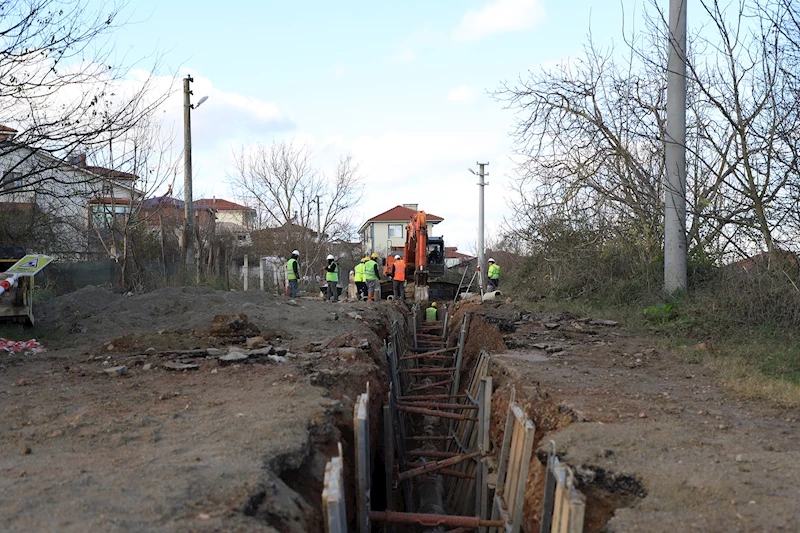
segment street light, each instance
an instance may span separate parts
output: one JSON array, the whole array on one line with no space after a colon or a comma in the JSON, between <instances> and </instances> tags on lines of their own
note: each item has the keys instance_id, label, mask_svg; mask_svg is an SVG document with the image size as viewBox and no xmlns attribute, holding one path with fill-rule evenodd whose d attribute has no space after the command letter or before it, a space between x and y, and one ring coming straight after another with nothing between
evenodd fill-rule
<instances>
[{"instance_id":1,"label":"street light","mask_svg":"<svg viewBox=\"0 0 800 533\"><path fill-rule=\"evenodd\" d=\"M188 74L183 81L184 103L184 213L185 220L184 225L184 259L187 270L194 264L196 268L197 281L199 282L199 258L195 257L196 252L194 244L194 228L192 186L191 132L191 110L198 107L207 100L207 96L202 97L196 105L191 104L191 94L190 84L195 80Z\"/></svg>"}]
</instances>

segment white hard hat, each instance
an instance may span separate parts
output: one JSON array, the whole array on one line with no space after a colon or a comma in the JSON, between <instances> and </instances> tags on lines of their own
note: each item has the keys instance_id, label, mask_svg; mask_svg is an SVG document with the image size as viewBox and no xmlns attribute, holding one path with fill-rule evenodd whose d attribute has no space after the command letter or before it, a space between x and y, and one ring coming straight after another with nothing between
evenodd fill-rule
<instances>
[{"instance_id":1,"label":"white hard hat","mask_svg":"<svg viewBox=\"0 0 800 533\"><path fill-rule=\"evenodd\" d=\"M400 255L396 255L394 256L396 260L399 260L400 259Z\"/></svg>"},{"instance_id":2,"label":"white hard hat","mask_svg":"<svg viewBox=\"0 0 800 533\"><path fill-rule=\"evenodd\" d=\"M297 250L294 250L292 253L292 255L296 255L299 256L300 254L301 253Z\"/></svg>"},{"instance_id":3,"label":"white hard hat","mask_svg":"<svg viewBox=\"0 0 800 533\"><path fill-rule=\"evenodd\" d=\"M328 260L333 260L336 258L332 255L330 253L327 257Z\"/></svg>"},{"instance_id":4,"label":"white hard hat","mask_svg":"<svg viewBox=\"0 0 800 533\"><path fill-rule=\"evenodd\" d=\"M492 258L490 258L489 257L488 262L494 262L496 261Z\"/></svg>"}]
</instances>

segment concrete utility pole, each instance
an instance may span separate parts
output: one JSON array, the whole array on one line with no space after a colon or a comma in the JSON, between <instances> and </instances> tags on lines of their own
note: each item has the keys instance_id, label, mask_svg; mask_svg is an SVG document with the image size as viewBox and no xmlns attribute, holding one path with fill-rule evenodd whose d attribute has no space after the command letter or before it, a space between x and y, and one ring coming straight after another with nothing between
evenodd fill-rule
<instances>
[{"instance_id":1,"label":"concrete utility pole","mask_svg":"<svg viewBox=\"0 0 800 533\"><path fill-rule=\"evenodd\" d=\"M479 210L478 214L479 218L478 223L478 252L479 274L479 284L482 295L486 290L486 284L487 278L485 274L485 269L486 265L485 258L484 235L484 188L489 183L484 181L485 176L490 175L485 172L485 168L489 163L484 163L476 162L480 170L476 173L470 169L468 170L479 177Z\"/></svg>"},{"instance_id":2,"label":"concrete utility pole","mask_svg":"<svg viewBox=\"0 0 800 533\"><path fill-rule=\"evenodd\" d=\"M183 236L185 267L188 271L193 266L199 267L198 263L195 259L193 203L192 192L192 168L191 145L191 95L190 84L193 80L192 76L187 76L183 81L184 105L184 215L185 219L184 224L184 234Z\"/></svg>"},{"instance_id":3,"label":"concrete utility pole","mask_svg":"<svg viewBox=\"0 0 800 533\"><path fill-rule=\"evenodd\" d=\"M686 237L686 161L685 148L686 126L686 66L687 0L670 0L669 21L668 93L666 135L666 160L667 182L665 189L665 250L664 290L670 294L678 290L685 290L687 286L686 259L687 250Z\"/></svg>"}]
</instances>

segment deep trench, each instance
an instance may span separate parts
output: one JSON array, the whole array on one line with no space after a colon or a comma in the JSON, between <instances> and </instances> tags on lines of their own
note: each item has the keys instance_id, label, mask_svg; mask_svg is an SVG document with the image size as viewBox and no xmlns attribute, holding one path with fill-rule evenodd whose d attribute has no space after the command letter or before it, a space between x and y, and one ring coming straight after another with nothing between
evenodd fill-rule
<instances>
[{"instance_id":1,"label":"deep trench","mask_svg":"<svg viewBox=\"0 0 800 533\"><path fill-rule=\"evenodd\" d=\"M275 458L266 466L267 476L240 510L246 515L252 516L284 533L308 531L324 531L321 500L323 474L327 460L336 454L337 442L343 443L345 462L345 485L348 513L349 531L358 531L353 456L353 423L346 412L309 433L309 441L302 454ZM391 494L386 491L386 458L383 436L385 431L383 417L371 421L371 511L387 511L391 499L395 511L403 512L449 514L453 512L445 504L448 498L447 489L458 489L458 483L446 483L442 476L422 476L428 480L414 482L413 501L405 501L400 485L396 483ZM586 497L586 517L584 533L602 532L617 509L633 506L648 493L637 476L614 473L592 465L576 465L576 486ZM547 453L538 449L549 433L562 428L537 425L533 456L529 475L522 531L539 531L541 494L529 495L531 485L537 494L542 490ZM275 514L266 502L287 489L296 505L296 512ZM482 346L471 339L468 332L461 378L462 388L478 353L467 353L467 347ZM538 416L536 411L552 409L546 391L540 390L538 402L531 402L529 416L541 422L545 416ZM393 524L394 533L428 533L449 531L455 528L439 528L427 529L421 526ZM469 330L476 326L480 337L484 337L486 328L495 328L500 337L514 329L502 328L478 317ZM425 417L418 415L409 425L413 436L423 434L426 428ZM427 434L447 434L447 423L440 423L433 428L427 423ZM406 341L412 346L413 332L409 323L399 323ZM502 430L492 427L493 454L498 454L497 441L502 439ZM383 522L371 521L371 532L378 533L389 531ZM453 340L453 330L461 325L450 320L444 339ZM493 404L503 392L498 388L493 393ZM398 461L395 454L394 464L396 473ZM388 374L382 377L389 382ZM380 334L387 334L383 327Z\"/></svg>"}]
</instances>

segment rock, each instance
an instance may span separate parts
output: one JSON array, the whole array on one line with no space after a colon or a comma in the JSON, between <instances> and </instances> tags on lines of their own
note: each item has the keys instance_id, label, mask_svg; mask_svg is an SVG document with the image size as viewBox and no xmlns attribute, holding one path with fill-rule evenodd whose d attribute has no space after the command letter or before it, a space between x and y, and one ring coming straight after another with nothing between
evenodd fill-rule
<instances>
[{"instance_id":1,"label":"rock","mask_svg":"<svg viewBox=\"0 0 800 533\"><path fill-rule=\"evenodd\" d=\"M245 361L249 358L249 354L239 351L232 351L227 354L219 357L219 361L221 365L226 365Z\"/></svg>"},{"instance_id":2,"label":"rock","mask_svg":"<svg viewBox=\"0 0 800 533\"><path fill-rule=\"evenodd\" d=\"M104 369L103 372L107 374L112 375L122 376L128 374L128 368L124 365L119 365L121 366L116 366Z\"/></svg>"},{"instance_id":3,"label":"rock","mask_svg":"<svg viewBox=\"0 0 800 533\"><path fill-rule=\"evenodd\" d=\"M551 322L552 323L543 323L544 327L551 330L556 329L560 327L560 324Z\"/></svg>"},{"instance_id":4,"label":"rock","mask_svg":"<svg viewBox=\"0 0 800 533\"><path fill-rule=\"evenodd\" d=\"M274 349L273 353L278 356L284 356L289 352L288 348L284 347L277 347L279 348L274 348Z\"/></svg>"},{"instance_id":5,"label":"rock","mask_svg":"<svg viewBox=\"0 0 800 533\"><path fill-rule=\"evenodd\" d=\"M152 363L145 363L142 368L146 371L151 370L152 367Z\"/></svg>"},{"instance_id":6,"label":"rock","mask_svg":"<svg viewBox=\"0 0 800 533\"><path fill-rule=\"evenodd\" d=\"M222 355L224 351L218 348L207 348L206 351L207 355L214 357L217 357Z\"/></svg>"},{"instance_id":7,"label":"rock","mask_svg":"<svg viewBox=\"0 0 800 533\"><path fill-rule=\"evenodd\" d=\"M172 361L161 364L162 367L169 370L179 370L177 371L186 370L199 370L199 364L189 364Z\"/></svg>"},{"instance_id":8,"label":"rock","mask_svg":"<svg viewBox=\"0 0 800 533\"><path fill-rule=\"evenodd\" d=\"M17 381L16 385L19 386L25 386L29 383L28 382L25 378L21 378Z\"/></svg>"},{"instance_id":9,"label":"rock","mask_svg":"<svg viewBox=\"0 0 800 533\"><path fill-rule=\"evenodd\" d=\"M32 453L32 451L31 447L27 445L24 445L20 447L20 452L19 450L20 455L28 455Z\"/></svg>"},{"instance_id":10,"label":"rock","mask_svg":"<svg viewBox=\"0 0 800 533\"><path fill-rule=\"evenodd\" d=\"M278 363L282 363L286 362L286 358L276 355L268 355L267 358L272 361Z\"/></svg>"},{"instance_id":11,"label":"rock","mask_svg":"<svg viewBox=\"0 0 800 533\"><path fill-rule=\"evenodd\" d=\"M543 343L537 343L532 345L535 348L542 350L546 350L549 346L549 344Z\"/></svg>"},{"instance_id":12,"label":"rock","mask_svg":"<svg viewBox=\"0 0 800 533\"><path fill-rule=\"evenodd\" d=\"M358 357L359 352L358 348L352 347L342 347L338 349L337 354L340 357L350 360L354 360Z\"/></svg>"},{"instance_id":13,"label":"rock","mask_svg":"<svg viewBox=\"0 0 800 533\"><path fill-rule=\"evenodd\" d=\"M73 324L70 329L70 333L75 334L80 334L85 333L89 330L88 329L87 327L81 324Z\"/></svg>"},{"instance_id":14,"label":"rock","mask_svg":"<svg viewBox=\"0 0 800 533\"><path fill-rule=\"evenodd\" d=\"M275 349L272 345L268 345L261 348L255 349L250 351L249 353L251 357L266 356L275 353Z\"/></svg>"},{"instance_id":15,"label":"rock","mask_svg":"<svg viewBox=\"0 0 800 533\"><path fill-rule=\"evenodd\" d=\"M155 351L155 348L153 347L148 347L145 351L145 353L147 353Z\"/></svg>"},{"instance_id":16,"label":"rock","mask_svg":"<svg viewBox=\"0 0 800 533\"><path fill-rule=\"evenodd\" d=\"M546 354L547 353L551 353L549 354L558 353L564 351L564 348L560 346L550 346L545 349Z\"/></svg>"},{"instance_id":17,"label":"rock","mask_svg":"<svg viewBox=\"0 0 800 533\"><path fill-rule=\"evenodd\" d=\"M358 348L366 351L369 350L370 344L369 346L369 341L366 339L361 339L360 344L359 342Z\"/></svg>"},{"instance_id":18,"label":"rock","mask_svg":"<svg viewBox=\"0 0 800 533\"><path fill-rule=\"evenodd\" d=\"M593 325L597 325L610 327L614 327L618 325L618 322L612 320L598 319L592 319L589 323Z\"/></svg>"},{"instance_id":19,"label":"rock","mask_svg":"<svg viewBox=\"0 0 800 533\"><path fill-rule=\"evenodd\" d=\"M747 458L745 454L737 454L735 457L735 462L739 463L746 462L747 462Z\"/></svg>"},{"instance_id":20,"label":"rock","mask_svg":"<svg viewBox=\"0 0 800 533\"><path fill-rule=\"evenodd\" d=\"M646 413L642 411L643 412L639 412L638 417L642 419L647 417Z\"/></svg>"},{"instance_id":21,"label":"rock","mask_svg":"<svg viewBox=\"0 0 800 533\"><path fill-rule=\"evenodd\" d=\"M286 305L297 307L299 306L299 304L296 300L292 299L290 299L290 300L286 302Z\"/></svg>"},{"instance_id":22,"label":"rock","mask_svg":"<svg viewBox=\"0 0 800 533\"><path fill-rule=\"evenodd\" d=\"M363 316L358 313L354 311L352 311L345 314L349 317L355 319L363 319Z\"/></svg>"},{"instance_id":23,"label":"rock","mask_svg":"<svg viewBox=\"0 0 800 533\"><path fill-rule=\"evenodd\" d=\"M331 312L330 314L329 312L325 319L327 321L334 321L338 320L338 313L334 312Z\"/></svg>"},{"instance_id":24,"label":"rock","mask_svg":"<svg viewBox=\"0 0 800 533\"><path fill-rule=\"evenodd\" d=\"M248 348L254 348L259 346L266 342L263 336L258 336L254 337L246 338L245 345Z\"/></svg>"},{"instance_id":25,"label":"rock","mask_svg":"<svg viewBox=\"0 0 800 533\"><path fill-rule=\"evenodd\" d=\"M113 351L115 348L116 347L112 344L108 344L106 348L108 352L109 351Z\"/></svg>"}]
</instances>

